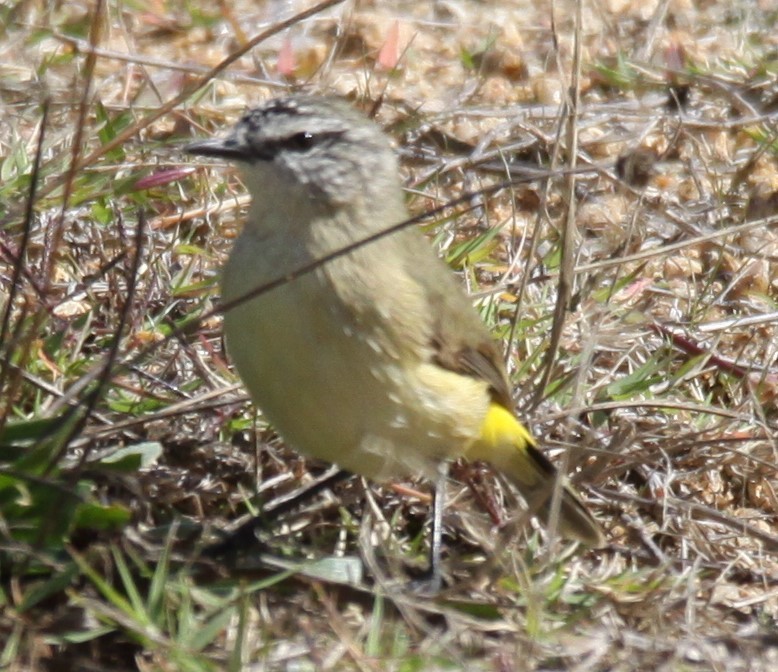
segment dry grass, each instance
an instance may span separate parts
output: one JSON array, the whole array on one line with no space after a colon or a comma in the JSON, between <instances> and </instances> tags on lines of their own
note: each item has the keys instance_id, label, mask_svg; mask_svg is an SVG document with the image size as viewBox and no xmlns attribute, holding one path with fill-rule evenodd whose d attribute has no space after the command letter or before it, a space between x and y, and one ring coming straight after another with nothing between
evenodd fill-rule
<instances>
[{"instance_id":1,"label":"dry grass","mask_svg":"<svg viewBox=\"0 0 778 672\"><path fill-rule=\"evenodd\" d=\"M574 2L532 3L522 0L485 4L456 0L438 3L360 2L289 20L305 3L64 3L22 2L1 8L0 228L0 667L16 670L319 670L775 669L778 664L778 487L776 445L778 293L778 70L775 1L584 3L578 32ZM470 192L512 179L505 189L473 197L424 225L482 305L484 315L504 342L520 408L553 457L564 462L608 531L608 549L574 555L525 524L513 494L487 471L461 467L450 487L444 563L449 587L434 599L399 588L425 564L429 486L413 482L365 488L354 478L268 525L268 546L225 564L199 557L201 546L250 508L257 491L267 506L320 471L281 444L249 407L221 348L216 277L246 206L243 189L232 173L188 164L177 149L185 140L224 128L255 102L298 88L347 96L377 119L398 142L413 212L422 213ZM570 81L578 84L577 116L562 105ZM356 568L364 579L354 586L337 573Z\"/></svg>"}]
</instances>

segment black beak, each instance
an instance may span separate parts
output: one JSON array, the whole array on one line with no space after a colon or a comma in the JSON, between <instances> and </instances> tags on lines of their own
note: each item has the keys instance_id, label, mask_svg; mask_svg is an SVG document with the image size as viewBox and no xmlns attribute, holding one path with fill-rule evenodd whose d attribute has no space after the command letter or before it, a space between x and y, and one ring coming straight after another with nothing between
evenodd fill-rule
<instances>
[{"instance_id":1,"label":"black beak","mask_svg":"<svg viewBox=\"0 0 778 672\"><path fill-rule=\"evenodd\" d=\"M246 151L245 147L241 147L233 138L214 138L206 140L198 141L189 144L184 147L185 152L193 155L213 157L241 161L248 161L249 157Z\"/></svg>"}]
</instances>

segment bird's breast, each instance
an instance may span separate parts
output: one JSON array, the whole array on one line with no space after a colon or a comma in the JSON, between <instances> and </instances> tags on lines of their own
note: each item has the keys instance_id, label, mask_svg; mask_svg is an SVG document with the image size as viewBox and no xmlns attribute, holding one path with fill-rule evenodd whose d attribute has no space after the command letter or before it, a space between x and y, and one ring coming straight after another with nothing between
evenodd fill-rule
<instances>
[{"instance_id":1,"label":"bird's breast","mask_svg":"<svg viewBox=\"0 0 778 672\"><path fill-rule=\"evenodd\" d=\"M232 307L225 315L224 327L228 352L251 395L268 420L291 445L309 455L332 462L369 478L384 478L412 473L434 474L434 464L443 457L460 455L476 436L489 403L486 383L439 368L412 334L399 332L392 320L391 287L381 301L376 296L375 277L361 279L359 268L340 260L347 268L323 267ZM230 303L283 273L281 254L252 251L252 245L239 240L224 271L223 299ZM343 287L333 280L333 273L349 287Z\"/></svg>"}]
</instances>

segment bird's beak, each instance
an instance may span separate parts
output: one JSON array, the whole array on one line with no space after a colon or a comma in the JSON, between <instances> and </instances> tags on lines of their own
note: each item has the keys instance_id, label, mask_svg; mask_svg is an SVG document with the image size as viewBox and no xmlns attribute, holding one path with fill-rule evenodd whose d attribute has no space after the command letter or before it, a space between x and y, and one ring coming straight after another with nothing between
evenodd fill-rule
<instances>
[{"instance_id":1,"label":"bird's beak","mask_svg":"<svg viewBox=\"0 0 778 672\"><path fill-rule=\"evenodd\" d=\"M247 161L249 157L247 156L246 148L239 143L234 138L229 137L225 138L214 138L206 140L197 141L189 144L184 147L184 151L188 154L221 158L230 160Z\"/></svg>"}]
</instances>

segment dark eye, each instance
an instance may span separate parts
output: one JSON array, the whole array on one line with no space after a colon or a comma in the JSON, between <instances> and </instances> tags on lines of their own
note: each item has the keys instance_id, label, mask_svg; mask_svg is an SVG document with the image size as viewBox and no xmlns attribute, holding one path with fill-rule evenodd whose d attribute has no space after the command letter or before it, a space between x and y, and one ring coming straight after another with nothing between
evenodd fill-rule
<instances>
[{"instance_id":1,"label":"dark eye","mask_svg":"<svg viewBox=\"0 0 778 672\"><path fill-rule=\"evenodd\" d=\"M312 147L315 143L315 139L313 134L309 132L300 132L289 137L284 143L287 148L294 151L304 151Z\"/></svg>"}]
</instances>

